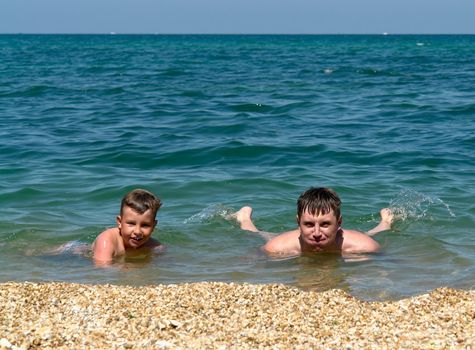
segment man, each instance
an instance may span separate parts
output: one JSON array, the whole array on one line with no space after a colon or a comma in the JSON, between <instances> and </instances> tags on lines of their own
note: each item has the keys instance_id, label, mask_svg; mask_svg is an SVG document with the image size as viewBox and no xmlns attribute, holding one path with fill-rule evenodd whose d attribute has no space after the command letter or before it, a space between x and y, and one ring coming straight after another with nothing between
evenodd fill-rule
<instances>
[{"instance_id":1,"label":"man","mask_svg":"<svg viewBox=\"0 0 475 350\"><path fill-rule=\"evenodd\" d=\"M275 255L292 256L304 253L321 252L328 252L345 254L377 252L380 248L379 244L370 236L382 231L390 229L395 217L389 208L385 208L380 211L381 219L379 224L365 234L354 230L347 230L342 228L342 218L340 210L341 201L336 193L328 188L310 188L299 197L297 204L297 217L298 229L280 234L270 239L261 249L269 255ZM240 224L241 229L259 233L268 237L269 235L257 229L252 221L252 208L247 206L240 209L235 215L236 219Z\"/></svg>"}]
</instances>

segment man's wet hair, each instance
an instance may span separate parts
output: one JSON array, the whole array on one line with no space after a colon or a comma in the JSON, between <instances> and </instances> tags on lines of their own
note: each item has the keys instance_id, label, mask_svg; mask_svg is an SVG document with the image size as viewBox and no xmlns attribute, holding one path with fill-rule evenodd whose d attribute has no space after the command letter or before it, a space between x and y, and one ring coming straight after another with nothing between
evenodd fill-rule
<instances>
[{"instance_id":1,"label":"man's wet hair","mask_svg":"<svg viewBox=\"0 0 475 350\"><path fill-rule=\"evenodd\" d=\"M150 209L154 217L162 204L161 200L156 196L152 193L146 190L142 189L135 189L130 192L123 197L121 204L121 216L123 213L123 209L125 206L129 207L141 215Z\"/></svg>"},{"instance_id":2,"label":"man's wet hair","mask_svg":"<svg viewBox=\"0 0 475 350\"><path fill-rule=\"evenodd\" d=\"M297 202L297 215L299 220L305 211L307 211L313 215L324 215L330 213L332 210L338 220L341 215L340 207L341 201L339 197L336 192L329 188L318 188L312 187L300 195Z\"/></svg>"}]
</instances>

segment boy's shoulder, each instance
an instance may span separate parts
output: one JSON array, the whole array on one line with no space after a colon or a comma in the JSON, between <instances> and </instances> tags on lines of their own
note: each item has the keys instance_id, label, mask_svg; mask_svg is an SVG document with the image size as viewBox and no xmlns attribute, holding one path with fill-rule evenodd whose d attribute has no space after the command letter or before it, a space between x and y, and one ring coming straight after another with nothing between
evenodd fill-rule
<instances>
[{"instance_id":1,"label":"boy's shoulder","mask_svg":"<svg viewBox=\"0 0 475 350\"><path fill-rule=\"evenodd\" d=\"M93 255L94 260L99 264L108 264L114 257L123 253L124 249L121 243L119 229L117 228L111 228L106 230L99 234L92 245Z\"/></svg>"},{"instance_id":2,"label":"boy's shoulder","mask_svg":"<svg viewBox=\"0 0 475 350\"><path fill-rule=\"evenodd\" d=\"M103 240L104 239L117 239L118 236L120 236L119 230L117 227L113 227L105 230L99 234L96 238L96 242L99 239Z\"/></svg>"},{"instance_id":3,"label":"boy's shoulder","mask_svg":"<svg viewBox=\"0 0 475 350\"><path fill-rule=\"evenodd\" d=\"M343 242L342 251L346 253L365 253L376 252L380 250L380 246L374 239L367 235L361 232L353 230L343 230Z\"/></svg>"},{"instance_id":4,"label":"boy's shoulder","mask_svg":"<svg viewBox=\"0 0 475 350\"><path fill-rule=\"evenodd\" d=\"M120 237L119 229L116 227L112 228L107 229L99 234L94 241L92 246L93 250L95 250L100 247L104 246L104 244L111 245L115 247L119 237Z\"/></svg>"}]
</instances>

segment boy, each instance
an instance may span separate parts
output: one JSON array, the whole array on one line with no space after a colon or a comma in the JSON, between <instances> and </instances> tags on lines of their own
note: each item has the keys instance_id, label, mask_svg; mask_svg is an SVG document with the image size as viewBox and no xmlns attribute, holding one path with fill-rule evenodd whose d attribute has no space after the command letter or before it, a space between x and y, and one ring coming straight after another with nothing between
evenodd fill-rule
<instances>
[{"instance_id":1,"label":"boy","mask_svg":"<svg viewBox=\"0 0 475 350\"><path fill-rule=\"evenodd\" d=\"M341 200L333 190L326 188L310 188L299 197L297 204L297 219L298 229L283 233L270 239L261 249L268 254L275 255L293 256L309 252L329 252L345 254L377 252L380 248L379 244L374 240L370 236L382 231L390 229L394 219L393 213L387 208L381 210L381 222L366 234L356 231L341 228L342 218L340 211ZM267 235L256 228L251 219L252 207L243 207L236 214L236 218L242 229Z\"/></svg>"},{"instance_id":2,"label":"boy","mask_svg":"<svg viewBox=\"0 0 475 350\"><path fill-rule=\"evenodd\" d=\"M159 198L150 192L142 189L135 189L123 197L121 204L120 214L116 219L117 227L108 229L100 234L96 239L92 245L94 261L99 264L108 263L112 261L114 257L124 255L126 250L132 250L144 248L153 249L162 248L161 243L151 237L153 231L157 223L156 218L156 214L162 204Z\"/></svg>"}]
</instances>

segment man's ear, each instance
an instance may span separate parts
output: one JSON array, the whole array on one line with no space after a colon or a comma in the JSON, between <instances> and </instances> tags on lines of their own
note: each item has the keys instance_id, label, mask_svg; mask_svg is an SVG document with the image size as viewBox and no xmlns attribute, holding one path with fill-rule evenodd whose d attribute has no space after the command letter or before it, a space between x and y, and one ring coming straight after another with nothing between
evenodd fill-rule
<instances>
[{"instance_id":1,"label":"man's ear","mask_svg":"<svg viewBox=\"0 0 475 350\"><path fill-rule=\"evenodd\" d=\"M298 226L299 224L299 217L300 216L296 215L296 220Z\"/></svg>"},{"instance_id":2,"label":"man's ear","mask_svg":"<svg viewBox=\"0 0 475 350\"><path fill-rule=\"evenodd\" d=\"M119 229L120 231L121 227L121 217L119 214L116 218L116 222L117 226Z\"/></svg>"},{"instance_id":3,"label":"man's ear","mask_svg":"<svg viewBox=\"0 0 475 350\"><path fill-rule=\"evenodd\" d=\"M337 222L339 227L340 229L342 225L343 220L342 217L343 216L340 216Z\"/></svg>"}]
</instances>

